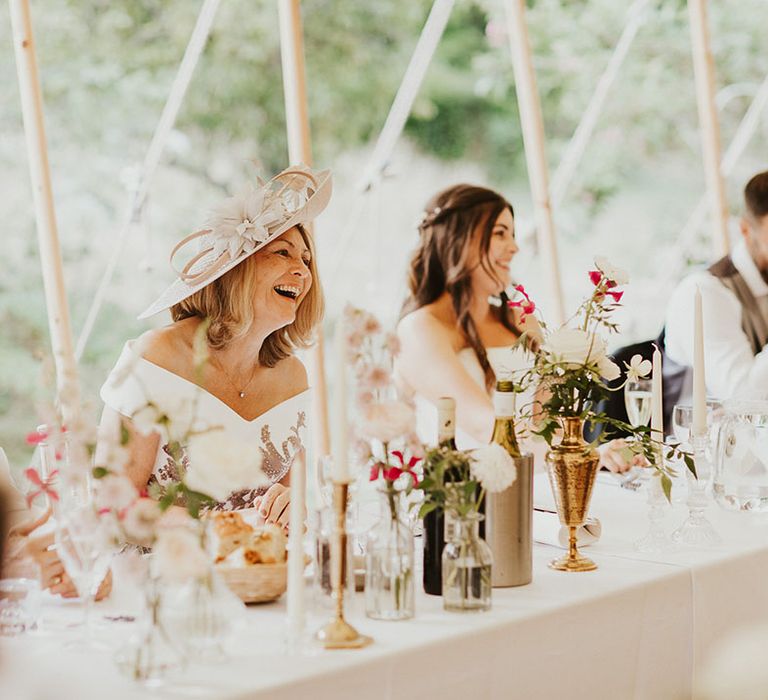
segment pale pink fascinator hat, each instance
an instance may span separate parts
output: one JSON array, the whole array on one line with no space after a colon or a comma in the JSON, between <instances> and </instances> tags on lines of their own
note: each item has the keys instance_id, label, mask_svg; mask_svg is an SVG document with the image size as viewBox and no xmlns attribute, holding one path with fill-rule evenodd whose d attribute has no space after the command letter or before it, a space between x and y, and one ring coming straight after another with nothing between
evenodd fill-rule
<instances>
[{"instance_id":1,"label":"pale pink fascinator hat","mask_svg":"<svg viewBox=\"0 0 768 700\"><path fill-rule=\"evenodd\" d=\"M177 278L138 318L143 319L170 308L216 280L251 255L293 227L313 221L327 207L332 191L332 178L329 170L314 171L304 165L296 165L282 171L266 183L259 180L256 185L250 184L233 196L226 199L211 212L204 228L185 237L175 245L170 255L171 266L177 274ZM193 242L197 242L197 252L179 271L174 264L174 258L178 252Z\"/></svg>"}]
</instances>

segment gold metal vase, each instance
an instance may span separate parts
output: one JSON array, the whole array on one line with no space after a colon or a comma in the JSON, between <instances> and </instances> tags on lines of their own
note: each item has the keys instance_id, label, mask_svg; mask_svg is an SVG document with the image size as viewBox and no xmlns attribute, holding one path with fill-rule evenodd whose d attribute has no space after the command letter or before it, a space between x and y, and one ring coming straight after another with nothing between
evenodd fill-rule
<instances>
[{"instance_id":1,"label":"gold metal vase","mask_svg":"<svg viewBox=\"0 0 768 700\"><path fill-rule=\"evenodd\" d=\"M561 443L547 452L546 459L550 483L554 494L558 515L561 523L569 528L569 548L567 554L549 563L550 568L562 571L580 572L593 570L598 567L595 563L578 552L576 541L577 529L585 523L595 479L599 466L599 454L583 440L583 420L576 417L566 417L562 419L563 437Z\"/></svg>"}]
</instances>

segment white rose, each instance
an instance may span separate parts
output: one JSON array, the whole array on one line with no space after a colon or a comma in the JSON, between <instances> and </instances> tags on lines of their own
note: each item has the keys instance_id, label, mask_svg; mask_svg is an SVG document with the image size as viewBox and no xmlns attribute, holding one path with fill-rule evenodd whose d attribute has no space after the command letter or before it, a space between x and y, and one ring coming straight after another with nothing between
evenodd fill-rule
<instances>
[{"instance_id":1,"label":"white rose","mask_svg":"<svg viewBox=\"0 0 768 700\"><path fill-rule=\"evenodd\" d=\"M112 511L119 512L130 506L138 497L138 493L132 482L125 476L112 474L97 480L95 484L95 503L98 509L104 509Z\"/></svg>"},{"instance_id":2,"label":"white rose","mask_svg":"<svg viewBox=\"0 0 768 700\"><path fill-rule=\"evenodd\" d=\"M553 362L562 363L568 368L575 369L585 364L600 364L605 357L605 345L602 339L581 329L561 328L549 335L541 349L552 357Z\"/></svg>"},{"instance_id":3,"label":"white rose","mask_svg":"<svg viewBox=\"0 0 768 700\"><path fill-rule=\"evenodd\" d=\"M209 496L218 501L223 501L233 492L270 486L271 482L262 469L262 453L253 444L238 441L220 431L209 431L192 437L189 441L187 452L189 459L189 464L184 481L189 488Z\"/></svg>"},{"instance_id":4,"label":"white rose","mask_svg":"<svg viewBox=\"0 0 768 700\"><path fill-rule=\"evenodd\" d=\"M162 432L159 422L160 414L157 408L154 404L148 403L140 408L131 415L131 420L137 431L143 435L148 435L154 432Z\"/></svg>"},{"instance_id":5,"label":"white rose","mask_svg":"<svg viewBox=\"0 0 768 700\"><path fill-rule=\"evenodd\" d=\"M514 483L517 473L514 461L507 451L501 446L494 443L472 451L472 461L470 465L471 475L480 482L482 487L489 493L497 493L503 491Z\"/></svg>"},{"instance_id":6,"label":"white rose","mask_svg":"<svg viewBox=\"0 0 768 700\"><path fill-rule=\"evenodd\" d=\"M611 359L604 355L598 363L598 369L602 377L609 381L617 380L621 375L621 370L619 366L614 363Z\"/></svg>"},{"instance_id":7,"label":"white rose","mask_svg":"<svg viewBox=\"0 0 768 700\"><path fill-rule=\"evenodd\" d=\"M415 424L415 413L409 405L401 401L392 400L370 404L363 409L363 417L360 424L360 431L363 436L383 442L389 442L411 432Z\"/></svg>"},{"instance_id":8,"label":"white rose","mask_svg":"<svg viewBox=\"0 0 768 700\"><path fill-rule=\"evenodd\" d=\"M604 256L595 256L595 265L603 274L608 279L614 282L619 286L628 284L629 280L629 276L627 272L621 268L614 266Z\"/></svg>"},{"instance_id":9,"label":"white rose","mask_svg":"<svg viewBox=\"0 0 768 700\"><path fill-rule=\"evenodd\" d=\"M162 514L158 503L151 499L144 498L138 500L128 509L123 518L123 528L131 541L144 546L149 546L154 538L156 526Z\"/></svg>"},{"instance_id":10,"label":"white rose","mask_svg":"<svg viewBox=\"0 0 768 700\"><path fill-rule=\"evenodd\" d=\"M185 527L174 527L159 531L154 550L154 563L157 568L157 573L164 582L172 584L180 584L193 579L198 579L205 576L209 567L208 556L201 546L200 537Z\"/></svg>"},{"instance_id":11,"label":"white rose","mask_svg":"<svg viewBox=\"0 0 768 700\"><path fill-rule=\"evenodd\" d=\"M131 419L134 425L139 432L145 435L155 432L159 433L165 442L185 442L191 432L200 431L204 428L196 418L194 403L191 399L167 396L162 396L148 402L131 415Z\"/></svg>"},{"instance_id":12,"label":"white rose","mask_svg":"<svg viewBox=\"0 0 768 700\"><path fill-rule=\"evenodd\" d=\"M198 423L193 400L187 398L164 396L155 401L160 414L160 418L164 425L164 437L169 441L185 442L191 432L203 429Z\"/></svg>"}]
</instances>

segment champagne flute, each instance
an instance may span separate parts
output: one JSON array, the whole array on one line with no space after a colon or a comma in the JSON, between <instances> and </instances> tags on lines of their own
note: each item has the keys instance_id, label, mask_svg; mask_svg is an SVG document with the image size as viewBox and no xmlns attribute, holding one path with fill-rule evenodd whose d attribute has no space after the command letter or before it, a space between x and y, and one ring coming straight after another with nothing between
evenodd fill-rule
<instances>
[{"instance_id":1,"label":"champagne flute","mask_svg":"<svg viewBox=\"0 0 768 700\"><path fill-rule=\"evenodd\" d=\"M633 427L637 427L647 425L651 417L652 401L652 379L640 379L627 381L624 388L625 405L627 412L629 422Z\"/></svg>"},{"instance_id":2,"label":"champagne flute","mask_svg":"<svg viewBox=\"0 0 768 700\"><path fill-rule=\"evenodd\" d=\"M629 422L634 427L646 426L650 420L652 405L652 379L639 378L635 380L629 380L625 383L624 392L625 406ZM643 467L632 467L623 477L621 484L624 488L636 489L640 484L641 480L648 474Z\"/></svg>"}]
</instances>

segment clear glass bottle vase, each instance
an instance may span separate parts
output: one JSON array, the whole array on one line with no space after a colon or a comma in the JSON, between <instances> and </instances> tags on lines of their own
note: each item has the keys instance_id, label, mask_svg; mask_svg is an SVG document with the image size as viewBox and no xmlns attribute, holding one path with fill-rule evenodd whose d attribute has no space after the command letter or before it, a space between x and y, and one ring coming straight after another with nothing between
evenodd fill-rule
<instances>
[{"instance_id":1,"label":"clear glass bottle vase","mask_svg":"<svg viewBox=\"0 0 768 700\"><path fill-rule=\"evenodd\" d=\"M208 553L210 562L204 574L171 587L167 600L163 607L164 621L173 637L177 640L191 661L216 661L224 655L225 645L232 632L235 621L241 618L245 610L244 605L217 573L213 564L213 540L209 522L199 521L196 525L196 533L200 538L201 548Z\"/></svg>"},{"instance_id":2,"label":"clear glass bottle vase","mask_svg":"<svg viewBox=\"0 0 768 700\"><path fill-rule=\"evenodd\" d=\"M462 516L450 511L446 511L446 530L447 540L442 556L443 605L445 610L459 612L487 611L491 606L492 582L492 553L490 548L480 536L479 527L484 515L475 512Z\"/></svg>"},{"instance_id":3,"label":"clear glass bottle vase","mask_svg":"<svg viewBox=\"0 0 768 700\"><path fill-rule=\"evenodd\" d=\"M115 658L119 670L130 679L151 688L165 686L167 674L184 667L187 658L180 646L169 633L162 620L161 609L165 601L162 585L157 577L148 576L144 584L144 593L145 611L137 626L137 630L117 652Z\"/></svg>"},{"instance_id":4,"label":"clear glass bottle vase","mask_svg":"<svg viewBox=\"0 0 768 700\"><path fill-rule=\"evenodd\" d=\"M407 524L402 503L402 495L390 485L380 488L381 513L378 521L370 531L366 541L366 568L365 589L366 613L368 617L385 620L400 620L413 618L415 610L414 579L414 536Z\"/></svg>"}]
</instances>

